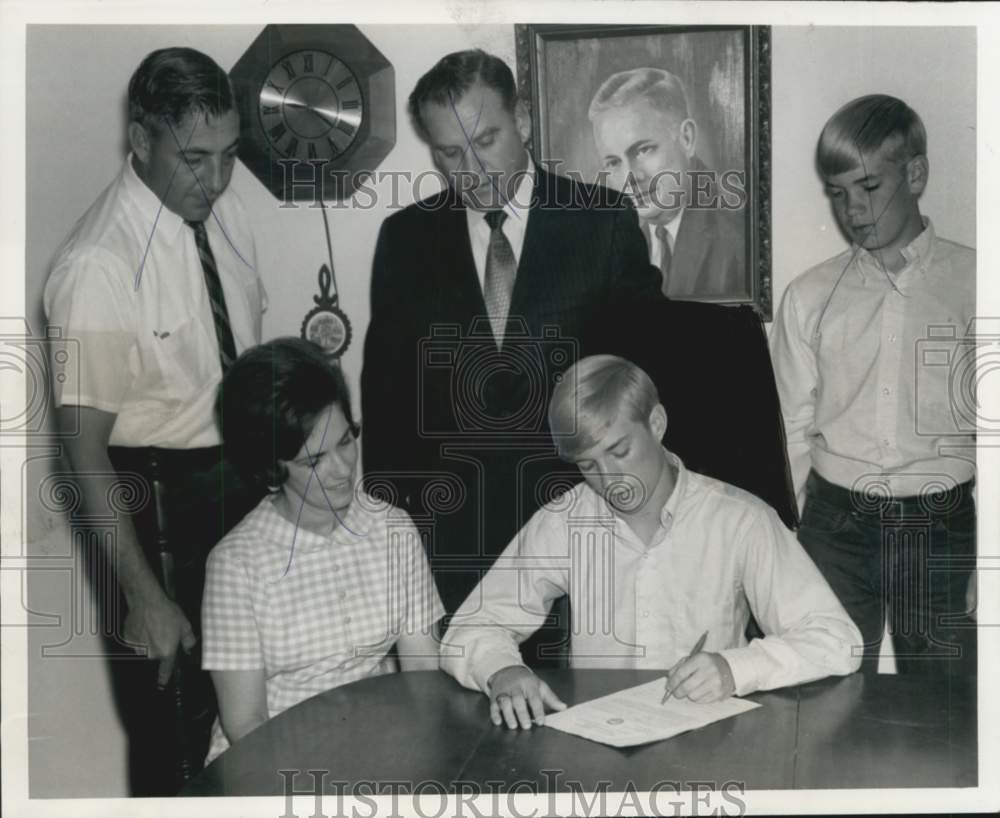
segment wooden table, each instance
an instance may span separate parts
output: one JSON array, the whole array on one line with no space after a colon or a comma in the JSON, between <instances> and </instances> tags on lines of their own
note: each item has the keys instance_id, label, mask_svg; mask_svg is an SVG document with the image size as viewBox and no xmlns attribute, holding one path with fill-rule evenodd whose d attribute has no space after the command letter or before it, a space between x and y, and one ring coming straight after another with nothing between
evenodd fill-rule
<instances>
[{"instance_id":1,"label":"wooden table","mask_svg":"<svg viewBox=\"0 0 1000 818\"><path fill-rule=\"evenodd\" d=\"M674 738L624 750L612 748L546 727L516 732L490 724L486 697L464 689L440 671L385 675L337 688L293 707L244 738L191 781L181 795L284 795L289 784L297 791L311 791L316 779L305 771L328 771L322 782L325 794L348 792L356 782L402 782L400 793L429 781L456 793L479 787L481 792L518 788L517 792L592 791L604 786L612 792L670 787L689 790L693 782L712 782L717 789L732 781L750 790L806 788L969 787L977 785L976 679L925 679L890 675L832 678L794 688L749 696L760 708ZM647 671L544 670L539 673L565 702L573 704L648 681L662 674Z\"/></svg>"}]
</instances>

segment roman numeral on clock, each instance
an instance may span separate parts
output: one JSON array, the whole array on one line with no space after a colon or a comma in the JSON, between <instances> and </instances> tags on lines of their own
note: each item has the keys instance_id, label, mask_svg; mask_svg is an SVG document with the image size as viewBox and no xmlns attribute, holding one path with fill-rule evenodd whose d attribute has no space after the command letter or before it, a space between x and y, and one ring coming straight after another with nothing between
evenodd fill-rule
<instances>
[{"instance_id":1,"label":"roman numeral on clock","mask_svg":"<svg viewBox=\"0 0 1000 818\"><path fill-rule=\"evenodd\" d=\"M282 122L271 128L269 132L272 142L276 143L283 137L287 130L286 125Z\"/></svg>"}]
</instances>

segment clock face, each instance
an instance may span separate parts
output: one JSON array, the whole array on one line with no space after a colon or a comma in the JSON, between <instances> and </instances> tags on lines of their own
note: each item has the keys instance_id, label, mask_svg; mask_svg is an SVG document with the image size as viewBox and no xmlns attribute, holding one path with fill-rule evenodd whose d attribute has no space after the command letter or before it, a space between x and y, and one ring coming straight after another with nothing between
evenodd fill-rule
<instances>
[{"instance_id":1,"label":"clock face","mask_svg":"<svg viewBox=\"0 0 1000 818\"><path fill-rule=\"evenodd\" d=\"M258 107L261 127L271 148L286 159L329 161L344 153L355 141L365 115L364 98L357 78L347 65L332 54L316 49L289 52L271 67L260 89Z\"/></svg>"},{"instance_id":2,"label":"clock face","mask_svg":"<svg viewBox=\"0 0 1000 818\"><path fill-rule=\"evenodd\" d=\"M241 123L239 156L260 182L284 203L346 200L387 156L395 144L395 75L391 64L353 24L272 24L265 26L230 71Z\"/></svg>"}]
</instances>

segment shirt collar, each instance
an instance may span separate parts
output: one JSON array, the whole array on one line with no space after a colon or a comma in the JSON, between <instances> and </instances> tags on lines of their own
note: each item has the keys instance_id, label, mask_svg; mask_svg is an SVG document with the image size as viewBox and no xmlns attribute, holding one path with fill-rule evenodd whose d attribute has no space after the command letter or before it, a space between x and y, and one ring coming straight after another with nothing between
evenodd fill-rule
<instances>
[{"instance_id":1,"label":"shirt collar","mask_svg":"<svg viewBox=\"0 0 1000 818\"><path fill-rule=\"evenodd\" d=\"M349 546L365 541L369 534L372 526L372 513L381 509L387 509L387 504L376 499L359 489L347 511L340 515L340 524L328 534L321 534L300 526L296 527L294 523L287 520L272 503L268 503L269 512L279 517L293 532L295 550L308 553L333 546ZM292 546L293 541L289 539L288 546Z\"/></svg>"},{"instance_id":2,"label":"shirt collar","mask_svg":"<svg viewBox=\"0 0 1000 818\"><path fill-rule=\"evenodd\" d=\"M133 166L134 153L130 152L126 158L123 177L126 194L130 197L136 206L136 212L149 236L155 231L160 231L167 239L174 240L184 223L183 219L164 205L153 191L140 179Z\"/></svg>"},{"instance_id":3,"label":"shirt collar","mask_svg":"<svg viewBox=\"0 0 1000 818\"><path fill-rule=\"evenodd\" d=\"M665 530L669 530L679 511L679 507L687 491L688 475L686 468L678 456L664 448L663 450L669 463L676 469L676 476L674 488L660 512L660 519L661 525Z\"/></svg>"},{"instance_id":4,"label":"shirt collar","mask_svg":"<svg viewBox=\"0 0 1000 818\"><path fill-rule=\"evenodd\" d=\"M905 266L896 274L897 277L907 270L918 269L925 274L929 268L930 260L935 242L936 234L930 218L922 217L924 229L907 245L900 251L906 262ZM859 275L865 281L870 274L876 275L881 279L883 272L879 261L874 254L855 244L854 249L858 263L856 267Z\"/></svg>"},{"instance_id":5,"label":"shirt collar","mask_svg":"<svg viewBox=\"0 0 1000 818\"><path fill-rule=\"evenodd\" d=\"M526 224L534 191L536 176L536 168L529 155L527 167L519 180L512 199L508 202L504 209L508 217L505 223L520 225ZM485 226L489 229L485 222L486 211L478 211L466 207L467 216L471 225Z\"/></svg>"},{"instance_id":6,"label":"shirt collar","mask_svg":"<svg viewBox=\"0 0 1000 818\"><path fill-rule=\"evenodd\" d=\"M663 447L663 451L669 464L676 469L675 486L660 511L660 524L664 531L669 531L679 511L679 507L687 491L688 483L688 472L680 458L672 452ZM613 507L601 496L587 485L587 490L592 493L604 515L608 515L617 522L625 522L614 511Z\"/></svg>"},{"instance_id":7,"label":"shirt collar","mask_svg":"<svg viewBox=\"0 0 1000 818\"><path fill-rule=\"evenodd\" d=\"M903 248L901 252L909 266L916 262L923 262L922 266L926 267L935 239L935 232L931 220L927 217L923 217L924 228L921 232L910 244Z\"/></svg>"}]
</instances>

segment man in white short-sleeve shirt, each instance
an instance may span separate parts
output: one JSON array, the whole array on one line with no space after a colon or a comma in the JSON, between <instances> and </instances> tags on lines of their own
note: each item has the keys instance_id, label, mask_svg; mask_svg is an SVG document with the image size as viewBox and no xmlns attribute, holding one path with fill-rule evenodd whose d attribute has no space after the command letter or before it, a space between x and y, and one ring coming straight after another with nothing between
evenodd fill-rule
<instances>
[{"instance_id":1,"label":"man in white short-sleeve shirt","mask_svg":"<svg viewBox=\"0 0 1000 818\"><path fill-rule=\"evenodd\" d=\"M174 686L197 685L206 675L194 666L176 673L177 647L191 651L196 641L206 551L253 505L221 462L220 435L214 415L215 392L224 370L241 351L258 343L265 296L257 273L253 237L240 201L228 187L238 148L239 120L227 74L207 56L186 47L155 50L143 60L130 81L128 138L131 149L120 173L83 216L58 251L43 297L48 324L60 328L65 355L53 355L53 384L58 424L78 417L80 434L67 438L66 453L90 513L108 513L108 490L122 472L138 472L161 499L159 516L152 501L119 518L112 559L128 612L123 623L110 623L129 646L159 662L112 661L113 671L130 674L117 688L130 742L132 794L171 794L200 765L211 722L170 746L176 712L150 703L144 689L164 700ZM192 691L187 713L215 717L209 686L205 703ZM165 531L169 537L167 549L157 545Z\"/></svg>"}]
</instances>

